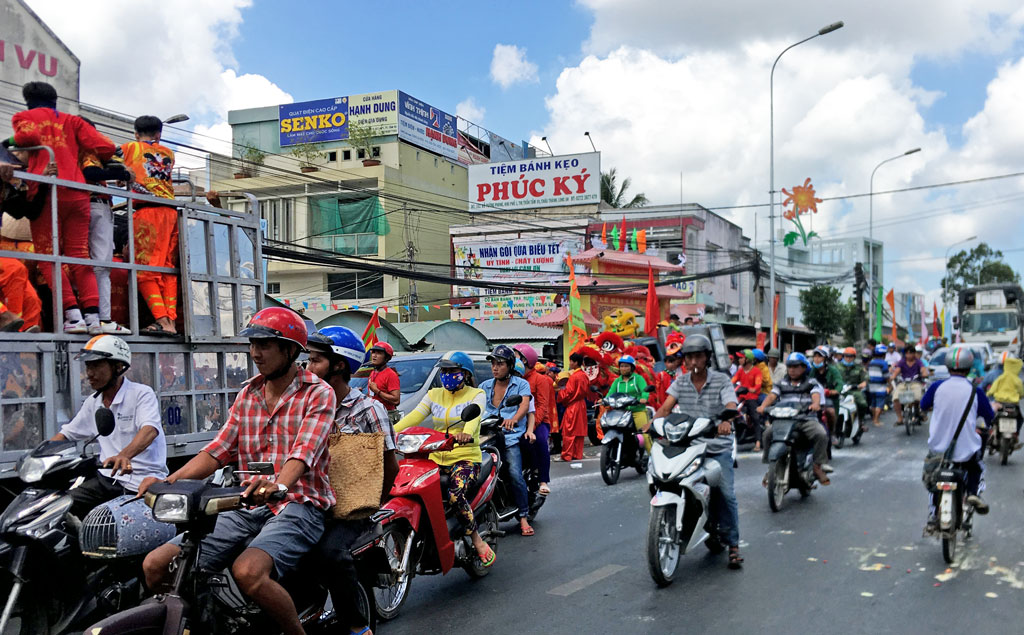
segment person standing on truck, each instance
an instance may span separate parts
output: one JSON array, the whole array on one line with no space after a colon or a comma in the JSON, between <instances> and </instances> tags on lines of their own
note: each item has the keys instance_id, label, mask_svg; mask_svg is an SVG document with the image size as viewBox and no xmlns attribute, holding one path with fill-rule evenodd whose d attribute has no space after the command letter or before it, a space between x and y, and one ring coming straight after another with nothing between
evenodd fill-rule
<instances>
[{"instance_id":1,"label":"person standing on truck","mask_svg":"<svg viewBox=\"0 0 1024 635\"><path fill-rule=\"evenodd\" d=\"M384 407L392 424L396 423L401 417L401 412L397 410L401 397L399 376L395 370L387 365L394 355L393 347L385 342L378 342L369 348L371 370L367 385L367 393L374 399L380 402Z\"/></svg>"}]
</instances>

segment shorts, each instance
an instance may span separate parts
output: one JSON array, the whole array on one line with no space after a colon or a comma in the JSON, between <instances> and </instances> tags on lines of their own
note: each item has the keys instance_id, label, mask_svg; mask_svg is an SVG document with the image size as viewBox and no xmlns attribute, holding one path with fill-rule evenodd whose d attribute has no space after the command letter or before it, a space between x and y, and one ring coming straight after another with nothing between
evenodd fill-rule
<instances>
[{"instance_id":1,"label":"shorts","mask_svg":"<svg viewBox=\"0 0 1024 635\"><path fill-rule=\"evenodd\" d=\"M302 557L317 544L324 532L324 512L309 503L288 503L277 516L266 506L229 512L218 516L214 531L205 537L200 544L199 566L207 570L218 571L226 568L247 548L257 548L268 554L273 560L275 577L279 579L295 569ZM170 544L180 545L182 536L177 536Z\"/></svg>"},{"instance_id":2,"label":"shorts","mask_svg":"<svg viewBox=\"0 0 1024 635\"><path fill-rule=\"evenodd\" d=\"M887 392L868 392L867 395L868 403L870 408L883 408L885 404L887 396Z\"/></svg>"}]
</instances>

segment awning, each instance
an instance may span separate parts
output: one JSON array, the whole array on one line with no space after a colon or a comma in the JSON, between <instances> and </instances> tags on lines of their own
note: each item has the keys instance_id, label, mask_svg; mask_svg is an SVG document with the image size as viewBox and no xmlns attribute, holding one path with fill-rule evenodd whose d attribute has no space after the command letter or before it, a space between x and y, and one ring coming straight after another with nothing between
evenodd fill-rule
<instances>
[{"instance_id":1,"label":"awning","mask_svg":"<svg viewBox=\"0 0 1024 635\"><path fill-rule=\"evenodd\" d=\"M528 319L528 324L550 328L562 328L568 320L568 307L564 306L560 306L552 312L539 317ZM586 310L581 310L586 327L593 330L600 329L602 325L600 321Z\"/></svg>"}]
</instances>

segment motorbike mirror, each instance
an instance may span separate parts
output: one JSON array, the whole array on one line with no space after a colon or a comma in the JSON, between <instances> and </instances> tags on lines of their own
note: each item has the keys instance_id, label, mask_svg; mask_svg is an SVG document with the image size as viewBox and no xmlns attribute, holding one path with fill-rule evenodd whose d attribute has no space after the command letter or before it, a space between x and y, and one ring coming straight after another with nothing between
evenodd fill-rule
<instances>
[{"instance_id":1,"label":"motorbike mirror","mask_svg":"<svg viewBox=\"0 0 1024 635\"><path fill-rule=\"evenodd\" d=\"M740 411L736 409L725 409L720 413L719 417L721 421L728 421L738 416Z\"/></svg>"},{"instance_id":2,"label":"motorbike mirror","mask_svg":"<svg viewBox=\"0 0 1024 635\"><path fill-rule=\"evenodd\" d=\"M471 421L479 417L481 413L480 407L476 404L470 404L465 408L463 410L461 416L461 420L466 422Z\"/></svg>"},{"instance_id":3,"label":"motorbike mirror","mask_svg":"<svg viewBox=\"0 0 1024 635\"><path fill-rule=\"evenodd\" d=\"M648 385L645 389L645 392L649 393L657 391L656 390L656 386L652 385Z\"/></svg>"},{"instance_id":4,"label":"motorbike mirror","mask_svg":"<svg viewBox=\"0 0 1024 635\"><path fill-rule=\"evenodd\" d=\"M101 407L95 411L94 418L97 432L99 436L108 436L115 430L115 421L113 413L109 408Z\"/></svg>"},{"instance_id":5,"label":"motorbike mirror","mask_svg":"<svg viewBox=\"0 0 1024 635\"><path fill-rule=\"evenodd\" d=\"M514 395L505 400L505 406L517 406L521 404L522 400L522 395Z\"/></svg>"}]
</instances>

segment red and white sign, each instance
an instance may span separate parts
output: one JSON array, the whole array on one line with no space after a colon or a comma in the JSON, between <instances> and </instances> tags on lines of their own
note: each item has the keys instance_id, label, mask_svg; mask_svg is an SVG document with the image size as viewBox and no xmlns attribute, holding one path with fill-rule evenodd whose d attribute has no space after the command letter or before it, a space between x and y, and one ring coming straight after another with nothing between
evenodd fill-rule
<instances>
[{"instance_id":1,"label":"red and white sign","mask_svg":"<svg viewBox=\"0 0 1024 635\"><path fill-rule=\"evenodd\" d=\"M468 187L469 211L485 211L497 209L529 209L573 205L597 204L600 200L600 154L595 152L580 154L536 158L468 166Z\"/></svg>"}]
</instances>

